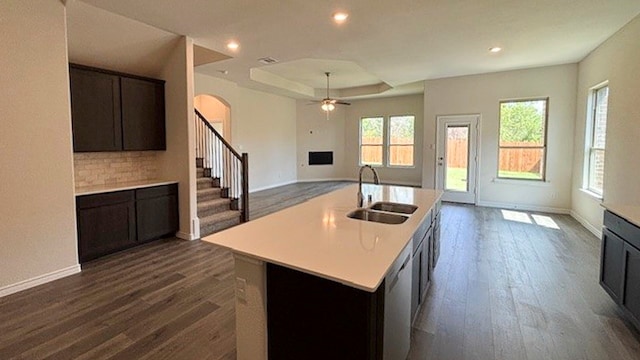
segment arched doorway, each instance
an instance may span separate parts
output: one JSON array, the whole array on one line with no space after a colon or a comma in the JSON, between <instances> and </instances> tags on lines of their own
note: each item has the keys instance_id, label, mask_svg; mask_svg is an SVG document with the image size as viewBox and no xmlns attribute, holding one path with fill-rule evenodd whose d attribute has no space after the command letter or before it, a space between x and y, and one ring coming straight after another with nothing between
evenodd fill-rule
<instances>
[{"instance_id":1,"label":"arched doorway","mask_svg":"<svg viewBox=\"0 0 640 360\"><path fill-rule=\"evenodd\" d=\"M216 96L205 94L195 96L194 101L194 106L224 138L226 140L230 143L231 141L231 117L229 104L223 99Z\"/></svg>"}]
</instances>

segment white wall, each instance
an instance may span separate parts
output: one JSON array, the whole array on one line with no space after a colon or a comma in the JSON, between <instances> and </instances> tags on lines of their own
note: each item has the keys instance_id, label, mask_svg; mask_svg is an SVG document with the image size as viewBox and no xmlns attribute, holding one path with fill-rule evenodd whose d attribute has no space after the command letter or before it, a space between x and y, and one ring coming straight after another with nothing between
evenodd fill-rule
<instances>
[{"instance_id":1,"label":"white wall","mask_svg":"<svg viewBox=\"0 0 640 360\"><path fill-rule=\"evenodd\" d=\"M299 100L297 104L298 168L298 180L358 179L359 165L359 118L370 116L383 116L387 118L391 115L415 115L415 168L392 168L380 167L376 168L382 182L395 184L420 185L422 173L423 117L423 96L420 94L387 98L359 100L351 101L352 106L339 106L332 112L328 121L319 105L308 105L309 101ZM334 151L334 165L308 166L308 151ZM366 174L365 179L371 179L371 174Z\"/></svg>"},{"instance_id":2,"label":"white wall","mask_svg":"<svg viewBox=\"0 0 640 360\"><path fill-rule=\"evenodd\" d=\"M297 178L301 181L319 181L333 179L343 179L347 178L345 170L345 126L346 112L344 106L339 106L331 112L328 119L325 112L320 109L320 104L312 104L307 100L298 100L296 113L297 119L296 125L297 137ZM333 151L333 165L308 165L308 155L309 151Z\"/></svg>"},{"instance_id":3,"label":"white wall","mask_svg":"<svg viewBox=\"0 0 640 360\"><path fill-rule=\"evenodd\" d=\"M425 124L424 134L425 144L423 175L422 181L423 187L433 188L435 183L435 150L429 146L436 143L436 117L440 115L467 114L481 114L479 170L478 178L479 204L533 209L549 211L568 212L571 207L571 186L575 109L575 94L577 83L577 64L564 65L479 75L450 78L426 81L424 98ZM496 180L498 163L499 101L505 99L528 98L533 97L549 97L549 112L547 136L547 162L545 183L513 180Z\"/></svg>"},{"instance_id":4,"label":"white wall","mask_svg":"<svg viewBox=\"0 0 640 360\"><path fill-rule=\"evenodd\" d=\"M0 2L0 44L4 50L0 59L0 113L3 128L0 132L0 220L0 296L58 277L79 271L77 249L68 70L64 5L60 1L10 0Z\"/></svg>"},{"instance_id":5,"label":"white wall","mask_svg":"<svg viewBox=\"0 0 640 360\"><path fill-rule=\"evenodd\" d=\"M295 100L285 97L239 87L235 83L221 79L201 74L195 74L195 95L208 94L224 99L231 107L231 130L232 144L239 153L247 152L249 156L249 183L250 191L255 191L293 182L297 180L296 171L296 104Z\"/></svg>"},{"instance_id":6,"label":"white wall","mask_svg":"<svg viewBox=\"0 0 640 360\"><path fill-rule=\"evenodd\" d=\"M587 115L587 101L590 88L605 80L609 80L609 95L605 161L604 198L605 203L622 204L640 204L640 163L637 159L640 155L640 148L637 143L640 138L640 109L638 102L640 91L640 16L634 19L580 62L578 68L579 76L575 125L575 138L572 195L572 208L575 216L583 221L584 225L598 232L602 225L603 210L600 205L600 201L582 192L585 142L585 127Z\"/></svg>"},{"instance_id":7,"label":"white wall","mask_svg":"<svg viewBox=\"0 0 640 360\"><path fill-rule=\"evenodd\" d=\"M230 141L231 137L230 130L230 110L228 106L213 96L203 94L195 97L194 102L195 107L208 121L220 135L222 135L225 140Z\"/></svg>"},{"instance_id":8,"label":"white wall","mask_svg":"<svg viewBox=\"0 0 640 360\"><path fill-rule=\"evenodd\" d=\"M422 177L423 150L423 121L424 115L422 94L414 95L353 101L351 106L346 109L345 132L345 172L347 177L357 179L359 168L359 121L361 117L376 116L383 116L387 118L393 115L415 115L415 151L414 155L415 167L411 168L392 168L380 167L376 168L382 183L388 183L420 186Z\"/></svg>"},{"instance_id":9,"label":"white wall","mask_svg":"<svg viewBox=\"0 0 640 360\"><path fill-rule=\"evenodd\" d=\"M193 64L193 42L190 38L182 37L173 50L170 56L165 59L161 77L165 82L166 139L167 147L166 151L160 153L160 172L162 179L179 180L179 205L180 229L177 235L182 238L191 240L199 238L199 226L197 220L196 180L195 157L195 140L192 135L195 131L194 121Z\"/></svg>"}]
</instances>

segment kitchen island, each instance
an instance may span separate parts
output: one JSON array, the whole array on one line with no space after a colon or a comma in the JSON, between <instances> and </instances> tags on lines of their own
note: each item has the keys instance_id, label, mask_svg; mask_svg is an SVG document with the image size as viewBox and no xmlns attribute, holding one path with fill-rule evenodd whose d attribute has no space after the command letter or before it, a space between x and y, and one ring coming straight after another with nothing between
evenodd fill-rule
<instances>
[{"instance_id":1,"label":"kitchen island","mask_svg":"<svg viewBox=\"0 0 640 360\"><path fill-rule=\"evenodd\" d=\"M401 224L387 224L348 218L347 214L356 209L358 186L355 184L270 215L204 238L203 240L231 249L235 258L237 359L323 358L394 359L408 351L410 322L412 314L412 294L424 293L425 288L416 291L419 282L413 281L416 276L428 279L427 268L418 264L435 264L435 244L431 239L423 241L437 224L441 192L435 190L382 185L363 185L364 198L371 194L371 203L388 202L416 205L418 209Z\"/></svg>"}]
</instances>

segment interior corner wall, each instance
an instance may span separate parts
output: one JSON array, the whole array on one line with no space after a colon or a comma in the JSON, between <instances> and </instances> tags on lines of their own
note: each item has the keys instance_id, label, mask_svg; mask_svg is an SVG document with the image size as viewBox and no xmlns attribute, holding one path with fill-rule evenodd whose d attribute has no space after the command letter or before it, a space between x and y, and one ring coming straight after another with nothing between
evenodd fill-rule
<instances>
[{"instance_id":1,"label":"interior corner wall","mask_svg":"<svg viewBox=\"0 0 640 360\"><path fill-rule=\"evenodd\" d=\"M422 186L432 189L435 185L436 131L436 120L439 115L481 114L479 140L478 205L532 209L544 211L569 212L571 207L571 188L574 130L576 102L575 95L577 83L577 64L563 65L425 81L424 101L425 123L424 135L425 145ZM498 167L499 100L511 99L549 97L546 167L547 182L496 179Z\"/></svg>"},{"instance_id":2,"label":"interior corner wall","mask_svg":"<svg viewBox=\"0 0 640 360\"><path fill-rule=\"evenodd\" d=\"M297 181L296 164L296 103L293 99L281 96L248 89L240 87L239 92L240 106L237 112L239 120L233 118L231 122L236 122L237 134L234 139L240 151L249 153L249 184L250 192L295 182Z\"/></svg>"},{"instance_id":3,"label":"interior corner wall","mask_svg":"<svg viewBox=\"0 0 640 360\"><path fill-rule=\"evenodd\" d=\"M360 150L359 145L359 124L360 118L370 116L383 116L387 119L394 115L415 115L415 145L414 158L415 166L411 168L401 168L377 167L376 170L380 177L381 182L395 184L420 186L422 179L423 153L423 123L424 115L422 94L411 95L374 99L368 99L352 101L352 105L346 109L345 128L344 132L345 142L345 177L358 180Z\"/></svg>"},{"instance_id":4,"label":"interior corner wall","mask_svg":"<svg viewBox=\"0 0 640 360\"><path fill-rule=\"evenodd\" d=\"M68 67L66 43L65 8L61 1L10 0L0 2L0 43L4 50L0 59L0 117L2 124L0 135L0 196L2 202L0 209L1 228L0 247L0 294L13 292L20 285L26 287L80 270L78 264L71 128Z\"/></svg>"},{"instance_id":5,"label":"interior corner wall","mask_svg":"<svg viewBox=\"0 0 640 360\"><path fill-rule=\"evenodd\" d=\"M640 155L640 148L637 143L640 138L640 108L637 103L640 92L640 36L640 17L639 15L606 41L578 64L578 83L575 125L575 143L573 164L572 209L576 217L587 223L587 227L598 230L602 227L603 215L601 201L581 191L584 179L583 172L585 161L585 133L587 114L587 104L590 88L608 79L609 85L608 110L604 178L604 203L638 205L640 201L640 163L637 159Z\"/></svg>"},{"instance_id":6,"label":"interior corner wall","mask_svg":"<svg viewBox=\"0 0 640 360\"><path fill-rule=\"evenodd\" d=\"M296 164L296 100L281 96L239 87L236 83L206 75L195 73L195 95L205 94L213 95L223 99L230 105L231 131L232 144L239 153L247 152L249 156L249 188L252 192L297 181Z\"/></svg>"},{"instance_id":7,"label":"interior corner wall","mask_svg":"<svg viewBox=\"0 0 640 360\"><path fill-rule=\"evenodd\" d=\"M182 37L177 43L170 56L165 59L165 63L160 76L165 82L166 134L167 150L160 153L160 172L163 179L179 181L179 208L180 224L179 237L189 239L199 238L199 227L197 220L195 146L193 137L195 125L194 102L193 42L190 38Z\"/></svg>"},{"instance_id":8,"label":"interior corner wall","mask_svg":"<svg viewBox=\"0 0 640 360\"><path fill-rule=\"evenodd\" d=\"M301 181L311 181L338 180L346 178L345 165L345 123L346 111L344 107L339 106L327 117L325 112L320 109L320 104L309 105L309 100L297 100L296 105L297 165L297 178ZM315 165L309 166L308 159L308 153L313 151L332 151L334 164L330 165Z\"/></svg>"}]
</instances>

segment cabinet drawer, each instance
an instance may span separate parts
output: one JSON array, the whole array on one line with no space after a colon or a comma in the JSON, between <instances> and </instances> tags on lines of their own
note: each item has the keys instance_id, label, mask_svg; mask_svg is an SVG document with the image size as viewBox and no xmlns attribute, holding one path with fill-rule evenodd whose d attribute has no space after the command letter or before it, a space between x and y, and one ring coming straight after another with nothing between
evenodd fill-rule
<instances>
[{"instance_id":1,"label":"cabinet drawer","mask_svg":"<svg viewBox=\"0 0 640 360\"><path fill-rule=\"evenodd\" d=\"M110 205L127 202L133 202L135 199L133 190L126 191L122 191L89 195L80 196L76 198L76 204L78 209L84 209L108 205Z\"/></svg>"},{"instance_id":2,"label":"cabinet drawer","mask_svg":"<svg viewBox=\"0 0 640 360\"><path fill-rule=\"evenodd\" d=\"M136 190L136 199L138 200L142 199L146 199L165 196L177 194L178 190L177 188L177 184L172 184L166 185L159 186L140 189Z\"/></svg>"},{"instance_id":3,"label":"cabinet drawer","mask_svg":"<svg viewBox=\"0 0 640 360\"><path fill-rule=\"evenodd\" d=\"M640 228L630 223L626 220L619 216L609 211L605 211L604 216L604 226L612 232L616 234L635 247L640 249Z\"/></svg>"}]
</instances>

